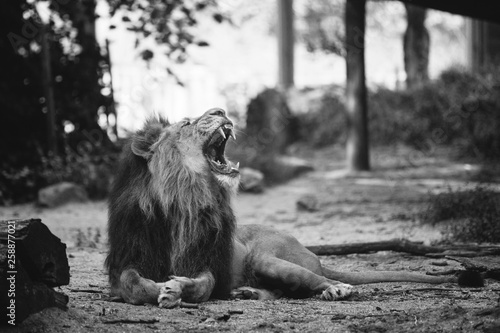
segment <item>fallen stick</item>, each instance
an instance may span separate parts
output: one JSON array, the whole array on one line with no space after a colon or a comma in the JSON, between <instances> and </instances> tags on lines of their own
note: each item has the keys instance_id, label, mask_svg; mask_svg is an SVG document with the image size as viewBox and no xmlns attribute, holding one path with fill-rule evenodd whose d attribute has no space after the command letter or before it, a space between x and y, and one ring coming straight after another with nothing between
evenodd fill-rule
<instances>
[{"instance_id":1,"label":"fallen stick","mask_svg":"<svg viewBox=\"0 0 500 333\"><path fill-rule=\"evenodd\" d=\"M115 324L119 323L128 324L153 324L159 322L159 319L155 318L140 319L136 319L120 318L122 319L117 319L103 320L102 322L105 324Z\"/></svg>"},{"instance_id":2,"label":"fallen stick","mask_svg":"<svg viewBox=\"0 0 500 333\"><path fill-rule=\"evenodd\" d=\"M386 241L359 243L328 245L309 246L306 248L317 255L339 255L369 253L381 251L389 251L402 252L416 255L420 255L438 258L444 257L448 255L463 256L469 257L484 256L500 254L500 246L457 245L447 247L439 246L429 246L403 239L394 239Z\"/></svg>"},{"instance_id":3,"label":"fallen stick","mask_svg":"<svg viewBox=\"0 0 500 333\"><path fill-rule=\"evenodd\" d=\"M87 293L102 293L104 292L100 290L88 289L69 289L70 292L74 292Z\"/></svg>"},{"instance_id":4,"label":"fallen stick","mask_svg":"<svg viewBox=\"0 0 500 333\"><path fill-rule=\"evenodd\" d=\"M341 255L357 253L368 253L380 251L389 251L404 252L419 255L424 255L430 253L437 253L445 251L441 248L428 246L402 239L392 239L394 240L375 242L360 243L348 244L330 245L308 246L307 248L316 255Z\"/></svg>"},{"instance_id":5,"label":"fallen stick","mask_svg":"<svg viewBox=\"0 0 500 333\"><path fill-rule=\"evenodd\" d=\"M401 289L395 290L381 291L376 293L388 294L409 292L432 291L448 292L461 291L461 289L455 288L448 288L428 287L425 287L421 288Z\"/></svg>"}]
</instances>

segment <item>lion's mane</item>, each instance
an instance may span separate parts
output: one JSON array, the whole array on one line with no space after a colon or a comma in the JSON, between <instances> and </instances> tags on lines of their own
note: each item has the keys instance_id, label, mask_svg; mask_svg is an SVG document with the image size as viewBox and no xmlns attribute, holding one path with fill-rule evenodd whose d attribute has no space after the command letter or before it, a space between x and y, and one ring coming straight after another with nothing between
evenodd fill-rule
<instances>
[{"instance_id":1,"label":"lion's mane","mask_svg":"<svg viewBox=\"0 0 500 333\"><path fill-rule=\"evenodd\" d=\"M168 281L170 275L193 277L209 269L217 280L212 297L222 298L227 297L231 283L231 267L232 239L235 227L235 219L230 203L231 193L219 185L211 173L201 174L193 172L186 166L181 152L176 146L177 134L163 130L170 125L165 120L150 120L146 124L125 147L109 199L108 233L109 251L106 261L111 287L116 286L123 270L129 268L137 269L142 276L158 282ZM156 151L149 160L134 153L131 148L134 144L147 146L147 149Z\"/></svg>"}]
</instances>

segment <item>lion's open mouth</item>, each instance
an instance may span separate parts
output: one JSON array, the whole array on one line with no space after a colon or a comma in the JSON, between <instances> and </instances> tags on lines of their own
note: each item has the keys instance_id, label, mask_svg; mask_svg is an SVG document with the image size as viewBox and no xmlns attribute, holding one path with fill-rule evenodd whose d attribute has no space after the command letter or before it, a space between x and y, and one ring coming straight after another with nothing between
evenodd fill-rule
<instances>
[{"instance_id":1,"label":"lion's open mouth","mask_svg":"<svg viewBox=\"0 0 500 333\"><path fill-rule=\"evenodd\" d=\"M225 175L236 176L239 174L239 163L235 164L228 160L225 156L225 149L227 142L231 137L235 139L233 124L227 123L221 126L212 134L205 147L205 155L213 172Z\"/></svg>"}]
</instances>

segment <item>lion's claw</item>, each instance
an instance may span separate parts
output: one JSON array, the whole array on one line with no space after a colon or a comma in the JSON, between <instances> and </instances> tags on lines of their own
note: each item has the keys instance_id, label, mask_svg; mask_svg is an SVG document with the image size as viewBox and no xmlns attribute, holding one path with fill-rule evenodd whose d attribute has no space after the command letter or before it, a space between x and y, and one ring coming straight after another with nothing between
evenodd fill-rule
<instances>
[{"instance_id":1,"label":"lion's claw","mask_svg":"<svg viewBox=\"0 0 500 333\"><path fill-rule=\"evenodd\" d=\"M158 302L159 300L159 307L169 309L175 308L179 306L181 302L181 299L176 299L178 300L171 301L166 298L162 298L162 296L160 296Z\"/></svg>"},{"instance_id":2,"label":"lion's claw","mask_svg":"<svg viewBox=\"0 0 500 333\"><path fill-rule=\"evenodd\" d=\"M259 294L257 290L253 288L247 287L240 287L242 288L235 289L231 291L230 298L233 299L247 299L245 300L251 299L255 300L259 299Z\"/></svg>"},{"instance_id":3,"label":"lion's claw","mask_svg":"<svg viewBox=\"0 0 500 333\"><path fill-rule=\"evenodd\" d=\"M179 304L180 306L182 289L181 283L175 280L169 280L171 281L165 282L164 286L160 289L160 293L158 297L158 302L160 307L167 308L172 308L177 307Z\"/></svg>"}]
</instances>

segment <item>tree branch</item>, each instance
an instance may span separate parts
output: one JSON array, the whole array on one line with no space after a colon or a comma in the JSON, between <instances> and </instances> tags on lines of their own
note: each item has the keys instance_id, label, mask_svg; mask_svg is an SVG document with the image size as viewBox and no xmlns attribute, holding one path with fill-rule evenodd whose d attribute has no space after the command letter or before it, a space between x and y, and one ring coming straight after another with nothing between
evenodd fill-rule
<instances>
[{"instance_id":1,"label":"tree branch","mask_svg":"<svg viewBox=\"0 0 500 333\"><path fill-rule=\"evenodd\" d=\"M386 241L329 245L308 246L307 249L317 255L343 255L357 253L369 253L381 251L391 251L409 253L409 254L436 257L444 257L449 255L469 257L484 256L500 254L500 246L459 245L449 246L429 246L403 239L394 239Z\"/></svg>"}]
</instances>

